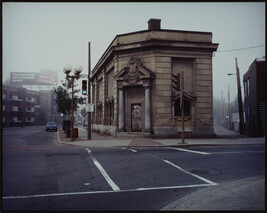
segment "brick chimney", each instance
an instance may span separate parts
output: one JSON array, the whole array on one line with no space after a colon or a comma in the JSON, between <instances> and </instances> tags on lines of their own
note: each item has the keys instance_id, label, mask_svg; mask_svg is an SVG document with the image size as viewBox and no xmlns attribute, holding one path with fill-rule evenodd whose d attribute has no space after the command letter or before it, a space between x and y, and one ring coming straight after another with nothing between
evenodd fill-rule
<instances>
[{"instance_id":1,"label":"brick chimney","mask_svg":"<svg viewBox=\"0 0 267 213\"><path fill-rule=\"evenodd\" d=\"M149 20L148 23L148 30L153 31L161 30L161 22L160 24L161 20L162 19L153 19L153 18Z\"/></svg>"}]
</instances>

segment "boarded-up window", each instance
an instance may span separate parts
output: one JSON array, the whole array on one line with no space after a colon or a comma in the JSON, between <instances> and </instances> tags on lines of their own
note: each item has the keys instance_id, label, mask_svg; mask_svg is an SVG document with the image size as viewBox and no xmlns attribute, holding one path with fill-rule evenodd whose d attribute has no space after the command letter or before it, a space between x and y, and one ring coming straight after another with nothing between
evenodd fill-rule
<instances>
[{"instance_id":1,"label":"boarded-up window","mask_svg":"<svg viewBox=\"0 0 267 213\"><path fill-rule=\"evenodd\" d=\"M98 81L98 101L102 101L103 99L103 80L102 79Z\"/></svg>"},{"instance_id":2,"label":"boarded-up window","mask_svg":"<svg viewBox=\"0 0 267 213\"><path fill-rule=\"evenodd\" d=\"M112 70L108 72L107 77L107 94L108 96L106 97L112 97L114 94L114 87L113 89L114 83L114 76L113 78L114 74L114 70Z\"/></svg>"},{"instance_id":3,"label":"boarded-up window","mask_svg":"<svg viewBox=\"0 0 267 213\"><path fill-rule=\"evenodd\" d=\"M194 59L188 58L173 58L172 61L172 73L173 75L177 75L177 73L181 73L184 72L184 91L187 92L194 92ZM181 80L180 81L181 83Z\"/></svg>"}]
</instances>

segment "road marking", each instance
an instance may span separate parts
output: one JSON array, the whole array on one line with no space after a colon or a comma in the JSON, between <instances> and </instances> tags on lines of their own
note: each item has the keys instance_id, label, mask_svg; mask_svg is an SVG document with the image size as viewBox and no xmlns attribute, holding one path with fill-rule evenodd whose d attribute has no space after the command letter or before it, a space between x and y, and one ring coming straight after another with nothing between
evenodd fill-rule
<instances>
[{"instance_id":1,"label":"road marking","mask_svg":"<svg viewBox=\"0 0 267 213\"><path fill-rule=\"evenodd\" d=\"M172 149L180 151L190 152L200 154L207 155L208 154L212 154L210 153L204 152L191 150L180 148L169 148L167 149Z\"/></svg>"},{"instance_id":2,"label":"road marking","mask_svg":"<svg viewBox=\"0 0 267 213\"><path fill-rule=\"evenodd\" d=\"M218 152L211 152L211 154L236 154L251 153L262 153L266 152L263 150L261 151L232 151Z\"/></svg>"},{"instance_id":3,"label":"road marking","mask_svg":"<svg viewBox=\"0 0 267 213\"><path fill-rule=\"evenodd\" d=\"M243 152L236 151L232 151L230 152L213 152L210 154L239 154Z\"/></svg>"},{"instance_id":4,"label":"road marking","mask_svg":"<svg viewBox=\"0 0 267 213\"><path fill-rule=\"evenodd\" d=\"M122 148L120 149L129 150L136 153L139 152L133 149L128 149L124 147L120 147Z\"/></svg>"},{"instance_id":5,"label":"road marking","mask_svg":"<svg viewBox=\"0 0 267 213\"><path fill-rule=\"evenodd\" d=\"M113 181L109 176L102 166L101 165L91 153L91 150L87 148L84 148L88 151L89 155L93 161L96 166L102 174L103 176L114 191L119 191L120 189Z\"/></svg>"},{"instance_id":6,"label":"road marking","mask_svg":"<svg viewBox=\"0 0 267 213\"><path fill-rule=\"evenodd\" d=\"M79 192L61 193L44 194L23 196L7 196L1 197L5 200L10 199L19 199L36 198L47 197L66 196L81 195L96 194L113 193L128 192L147 191L156 190L175 189L185 188L204 187L211 186L214 184L193 184L195 185L190 185L174 186L160 187L142 188L133 189L114 191L115 190L101 191L95 191Z\"/></svg>"},{"instance_id":7,"label":"road marking","mask_svg":"<svg viewBox=\"0 0 267 213\"><path fill-rule=\"evenodd\" d=\"M166 163L169 163L167 164L171 165L176 168L183 172L184 172L197 178L211 185L218 185L218 184L207 179L192 173L187 171L175 164L174 164L167 160L161 159L162 160Z\"/></svg>"}]
</instances>

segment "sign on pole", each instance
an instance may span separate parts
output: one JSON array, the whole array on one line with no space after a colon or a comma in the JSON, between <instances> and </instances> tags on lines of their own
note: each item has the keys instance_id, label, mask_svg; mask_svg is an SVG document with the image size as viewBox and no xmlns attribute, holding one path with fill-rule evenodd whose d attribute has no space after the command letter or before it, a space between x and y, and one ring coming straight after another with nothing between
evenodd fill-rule
<instances>
[{"instance_id":1,"label":"sign on pole","mask_svg":"<svg viewBox=\"0 0 267 213\"><path fill-rule=\"evenodd\" d=\"M86 74L80 74L80 78L88 78L88 75Z\"/></svg>"},{"instance_id":2,"label":"sign on pole","mask_svg":"<svg viewBox=\"0 0 267 213\"><path fill-rule=\"evenodd\" d=\"M89 112L94 112L94 104L87 104L86 107L86 111Z\"/></svg>"}]
</instances>

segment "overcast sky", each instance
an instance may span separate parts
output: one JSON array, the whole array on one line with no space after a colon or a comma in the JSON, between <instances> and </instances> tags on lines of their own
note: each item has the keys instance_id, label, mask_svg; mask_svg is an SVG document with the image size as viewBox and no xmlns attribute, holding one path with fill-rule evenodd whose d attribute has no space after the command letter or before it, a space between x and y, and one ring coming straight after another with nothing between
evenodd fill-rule
<instances>
[{"instance_id":1,"label":"overcast sky","mask_svg":"<svg viewBox=\"0 0 267 213\"><path fill-rule=\"evenodd\" d=\"M241 79L255 58L265 56L265 2L248 3L2 3L3 55L3 81L10 77L10 72L38 72L42 69L57 71L60 80L64 78L63 68L67 64L82 65L84 69L83 73L88 73L88 42L91 42L91 68L93 69L95 65L116 35L147 29L147 21L151 18L161 19L161 29L199 31L213 32L213 43L219 43L219 47L213 58L213 95L221 98L221 91L226 97L227 85L230 84L231 100L237 95L236 76L227 76L228 72L235 72L235 58L237 56ZM223 52L219 51L240 49L260 45L264 46L237 51Z\"/></svg>"}]
</instances>

